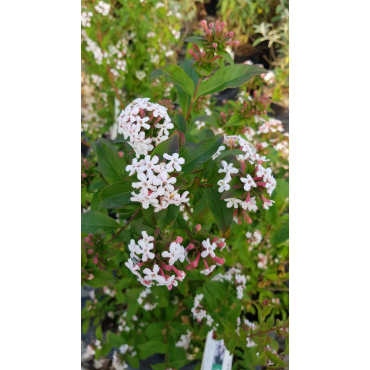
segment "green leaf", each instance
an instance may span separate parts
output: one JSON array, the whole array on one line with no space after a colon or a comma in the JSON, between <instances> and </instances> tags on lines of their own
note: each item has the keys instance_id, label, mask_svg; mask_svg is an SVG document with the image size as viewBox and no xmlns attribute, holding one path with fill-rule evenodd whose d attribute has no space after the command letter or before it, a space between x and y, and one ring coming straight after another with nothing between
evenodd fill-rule
<instances>
[{"instance_id":1,"label":"green leaf","mask_svg":"<svg viewBox=\"0 0 370 370\"><path fill-rule=\"evenodd\" d=\"M116 278L112 275L106 271L97 269L93 273L94 277L92 280L86 281L87 284L93 287L103 287L112 284L117 281L117 278Z\"/></svg>"},{"instance_id":2,"label":"green leaf","mask_svg":"<svg viewBox=\"0 0 370 370\"><path fill-rule=\"evenodd\" d=\"M102 328L101 325L98 325L95 331L96 340L97 339L101 341L103 340Z\"/></svg>"},{"instance_id":3,"label":"green leaf","mask_svg":"<svg viewBox=\"0 0 370 370\"><path fill-rule=\"evenodd\" d=\"M165 76L167 77L168 82L174 83L175 85L179 86L183 89L185 93L190 94L188 95L193 96L194 92L194 84L192 80L185 72L181 67L173 64L169 64L159 69L154 71L149 75L149 79L151 80L158 77Z\"/></svg>"},{"instance_id":4,"label":"green leaf","mask_svg":"<svg viewBox=\"0 0 370 370\"><path fill-rule=\"evenodd\" d=\"M164 214L159 218L158 222L158 226L163 230L168 229L172 226L176 219L179 213L180 209L180 207L176 205L172 204L171 203L165 210Z\"/></svg>"},{"instance_id":5,"label":"green leaf","mask_svg":"<svg viewBox=\"0 0 370 370\"><path fill-rule=\"evenodd\" d=\"M147 326L145 330L145 334L149 339L154 336L160 334L166 326L166 323L164 322L154 322L148 325Z\"/></svg>"},{"instance_id":6,"label":"green leaf","mask_svg":"<svg viewBox=\"0 0 370 370\"><path fill-rule=\"evenodd\" d=\"M100 196L103 201L100 205L100 207L109 208L121 208L129 203L131 203L130 198L131 200L132 195L131 193L136 190L132 186L132 182L122 181L123 182L118 182L110 185L105 188L101 191Z\"/></svg>"},{"instance_id":7,"label":"green leaf","mask_svg":"<svg viewBox=\"0 0 370 370\"><path fill-rule=\"evenodd\" d=\"M212 296L222 301L223 301L227 292L227 288L225 283L216 281L208 281L205 283L205 287L209 292Z\"/></svg>"},{"instance_id":8,"label":"green leaf","mask_svg":"<svg viewBox=\"0 0 370 370\"><path fill-rule=\"evenodd\" d=\"M84 320L82 326L82 331L85 335L86 334L89 328L90 322L90 318L88 318Z\"/></svg>"},{"instance_id":9,"label":"green leaf","mask_svg":"<svg viewBox=\"0 0 370 370\"><path fill-rule=\"evenodd\" d=\"M180 86L175 86L177 90L178 94L178 98L181 109L184 115L186 115L190 107L191 101L191 96L184 91Z\"/></svg>"},{"instance_id":10,"label":"green leaf","mask_svg":"<svg viewBox=\"0 0 370 370\"><path fill-rule=\"evenodd\" d=\"M174 153L178 153L179 151L179 142L180 138L178 132L175 131L168 139L162 142L157 146L156 146L151 155L153 157L154 155L158 155L163 156L164 153L171 155Z\"/></svg>"},{"instance_id":11,"label":"green leaf","mask_svg":"<svg viewBox=\"0 0 370 370\"><path fill-rule=\"evenodd\" d=\"M174 120L179 130L180 131L185 134L186 132L186 122L184 116L180 114L177 114Z\"/></svg>"},{"instance_id":12,"label":"green leaf","mask_svg":"<svg viewBox=\"0 0 370 370\"><path fill-rule=\"evenodd\" d=\"M119 227L119 224L112 218L100 212L96 211L89 211L91 212L81 213L81 232L86 233L93 233L100 229L104 231L113 231Z\"/></svg>"},{"instance_id":13,"label":"green leaf","mask_svg":"<svg viewBox=\"0 0 370 370\"><path fill-rule=\"evenodd\" d=\"M189 37L184 40L185 41L186 41L190 43L195 44L202 47L204 46L204 42L207 41L202 37Z\"/></svg>"},{"instance_id":14,"label":"green leaf","mask_svg":"<svg viewBox=\"0 0 370 370\"><path fill-rule=\"evenodd\" d=\"M122 181L126 178L125 167L125 162L123 158L119 157L117 148L106 139L99 139L96 143L96 151L98 158L98 163L99 169L102 174L106 180L110 183Z\"/></svg>"},{"instance_id":15,"label":"green leaf","mask_svg":"<svg viewBox=\"0 0 370 370\"><path fill-rule=\"evenodd\" d=\"M204 140L199 143L195 143L185 142L183 149L180 154L180 157L183 157L185 159L185 163L182 168L182 171L186 174L191 172L212 157L212 155L216 153L223 141L223 135L219 134L214 137L209 139Z\"/></svg>"},{"instance_id":16,"label":"green leaf","mask_svg":"<svg viewBox=\"0 0 370 370\"><path fill-rule=\"evenodd\" d=\"M201 115L203 116L199 116L193 119L192 122L198 121L203 122L209 122L212 124L210 125L216 126L218 124L217 119L213 116L205 115Z\"/></svg>"},{"instance_id":17,"label":"green leaf","mask_svg":"<svg viewBox=\"0 0 370 370\"><path fill-rule=\"evenodd\" d=\"M194 86L197 86L199 81L199 77L197 73L196 72L195 68L192 67L193 63L194 63L193 60L189 59L185 59L180 65L180 66L191 79L192 79Z\"/></svg>"},{"instance_id":18,"label":"green leaf","mask_svg":"<svg viewBox=\"0 0 370 370\"><path fill-rule=\"evenodd\" d=\"M228 121L224 127L233 127L245 125L245 119L241 118L236 114L233 114Z\"/></svg>"},{"instance_id":19,"label":"green leaf","mask_svg":"<svg viewBox=\"0 0 370 370\"><path fill-rule=\"evenodd\" d=\"M266 70L257 66L253 65L235 64L237 65L232 65L221 68L217 71L207 80L201 84L199 88L197 93L197 97L199 96L211 94L216 92L225 90L227 88L231 88L238 87L250 80L253 76L262 74L267 72Z\"/></svg>"},{"instance_id":20,"label":"green leaf","mask_svg":"<svg viewBox=\"0 0 370 370\"><path fill-rule=\"evenodd\" d=\"M289 238L289 224L283 224L280 228L274 231L271 236L271 242L274 244L272 245L277 245L283 242Z\"/></svg>"},{"instance_id":21,"label":"green leaf","mask_svg":"<svg viewBox=\"0 0 370 370\"><path fill-rule=\"evenodd\" d=\"M107 338L110 343L111 343L113 347L119 348L121 345L125 344L125 339L122 337L121 336L109 331L107 334Z\"/></svg>"},{"instance_id":22,"label":"green leaf","mask_svg":"<svg viewBox=\"0 0 370 370\"><path fill-rule=\"evenodd\" d=\"M161 341L149 341L145 343L138 346L143 355L147 358L154 354L159 353L166 353L168 348L167 344L166 344Z\"/></svg>"},{"instance_id":23,"label":"green leaf","mask_svg":"<svg viewBox=\"0 0 370 370\"><path fill-rule=\"evenodd\" d=\"M234 61L229 53L225 51L218 51L217 54L221 56L224 59L231 65L234 65Z\"/></svg>"},{"instance_id":24,"label":"green leaf","mask_svg":"<svg viewBox=\"0 0 370 370\"><path fill-rule=\"evenodd\" d=\"M230 150L222 151L221 154L215 159L218 161L229 155L235 155L235 156L239 155L243 155L246 153L239 149L234 149Z\"/></svg>"},{"instance_id":25,"label":"green leaf","mask_svg":"<svg viewBox=\"0 0 370 370\"><path fill-rule=\"evenodd\" d=\"M217 225L222 235L227 236L229 235L230 229L232 223L234 210L233 208L227 208L225 201L220 199L221 195L216 189L207 187L206 190L206 196L207 204L211 212L215 219Z\"/></svg>"}]
</instances>

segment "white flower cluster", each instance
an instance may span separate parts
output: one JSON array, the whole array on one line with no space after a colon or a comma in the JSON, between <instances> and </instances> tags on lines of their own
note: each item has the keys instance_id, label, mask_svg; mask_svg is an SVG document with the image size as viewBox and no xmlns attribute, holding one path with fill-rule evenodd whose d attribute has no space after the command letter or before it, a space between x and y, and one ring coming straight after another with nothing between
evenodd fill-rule
<instances>
[{"instance_id":1,"label":"white flower cluster","mask_svg":"<svg viewBox=\"0 0 370 370\"><path fill-rule=\"evenodd\" d=\"M99 1L98 5L95 6L95 9L96 11L104 16L108 15L109 13L110 8L110 4L106 3L102 1Z\"/></svg>"},{"instance_id":2,"label":"white flower cluster","mask_svg":"<svg viewBox=\"0 0 370 370\"><path fill-rule=\"evenodd\" d=\"M195 124L198 130L199 130L203 127L205 126L205 122L201 121L197 121L199 120L195 121Z\"/></svg>"},{"instance_id":3,"label":"white flower cluster","mask_svg":"<svg viewBox=\"0 0 370 370\"><path fill-rule=\"evenodd\" d=\"M261 268L262 269L267 269L268 257L265 255L261 253L258 253L258 260L257 267Z\"/></svg>"},{"instance_id":4,"label":"white flower cluster","mask_svg":"<svg viewBox=\"0 0 370 370\"><path fill-rule=\"evenodd\" d=\"M147 288L141 292L137 300L137 302L141 305L144 301L144 299L148 297L151 293L151 289L149 288ZM151 303L146 300L143 306L143 309L147 311L151 311L155 309L157 307L158 303L159 302Z\"/></svg>"},{"instance_id":5,"label":"white flower cluster","mask_svg":"<svg viewBox=\"0 0 370 370\"><path fill-rule=\"evenodd\" d=\"M119 352L122 354L126 354L128 351L131 355L132 356L136 356L136 351L134 351L134 347L132 346L127 345L129 344L124 344L119 347Z\"/></svg>"},{"instance_id":6,"label":"white flower cluster","mask_svg":"<svg viewBox=\"0 0 370 370\"><path fill-rule=\"evenodd\" d=\"M191 333L188 329L186 334L180 336L180 340L175 344L176 346L177 347L184 348L186 352L188 350L191 342L191 337L192 331Z\"/></svg>"},{"instance_id":7,"label":"white flower cluster","mask_svg":"<svg viewBox=\"0 0 370 370\"><path fill-rule=\"evenodd\" d=\"M203 299L204 295L203 294L199 294L194 297L194 305L191 311L193 314L193 318L197 320L199 322L205 318L206 318L206 325L212 327L214 320L209 314L207 314L206 310L202 309L202 305L200 305L200 301Z\"/></svg>"},{"instance_id":8,"label":"white flower cluster","mask_svg":"<svg viewBox=\"0 0 370 370\"><path fill-rule=\"evenodd\" d=\"M267 121L260 117L259 116L257 121L258 123L262 123L262 125L260 125L258 129L257 134L262 134L260 133L266 134L270 132L274 133L277 132L283 132L284 130L283 126L282 121L274 118L270 118L269 121Z\"/></svg>"},{"instance_id":9,"label":"white flower cluster","mask_svg":"<svg viewBox=\"0 0 370 370\"><path fill-rule=\"evenodd\" d=\"M128 332L130 331L130 327L127 324L126 318L127 316L127 311L125 311L119 319L119 322L118 329L120 332L124 331Z\"/></svg>"},{"instance_id":10,"label":"white flower cluster","mask_svg":"<svg viewBox=\"0 0 370 370\"><path fill-rule=\"evenodd\" d=\"M231 175L233 174L237 174L239 172L237 168L234 168L232 163L228 164L228 163L222 159L221 164L224 168L220 168L218 172L220 173L224 173L225 177L222 179L218 181L219 189L217 190L221 193L230 189L230 185L229 184L232 179Z\"/></svg>"},{"instance_id":11,"label":"white flower cluster","mask_svg":"<svg viewBox=\"0 0 370 370\"><path fill-rule=\"evenodd\" d=\"M213 277L212 280L217 281L228 281L232 283L236 286L237 296L237 298L241 300L243 297L244 291L246 287L247 281L250 279L249 276L243 275L241 274L241 270L236 268L232 268L229 270L224 274L218 274Z\"/></svg>"},{"instance_id":12,"label":"white flower cluster","mask_svg":"<svg viewBox=\"0 0 370 370\"><path fill-rule=\"evenodd\" d=\"M90 27L91 25L90 20L91 22L91 18L93 15L93 13L89 11L90 12L82 12L81 15L81 23L83 27Z\"/></svg>"},{"instance_id":13,"label":"white flower cluster","mask_svg":"<svg viewBox=\"0 0 370 370\"><path fill-rule=\"evenodd\" d=\"M147 155L149 151L153 150L154 146L169 138L169 130L175 128L167 112L167 108L158 104L149 102L150 98L138 98L128 105L121 113L118 120L119 122L118 133L123 134L125 139L129 139L130 140L129 144L134 148L137 158L141 155ZM157 132L151 137L146 137L145 131L152 129ZM151 145L153 141L155 145Z\"/></svg>"},{"instance_id":14,"label":"white flower cluster","mask_svg":"<svg viewBox=\"0 0 370 370\"><path fill-rule=\"evenodd\" d=\"M130 259L125 264L144 286L151 287L156 281L158 286L166 286L169 290L178 285L178 281L182 281L186 276L185 272L175 268L174 263L178 260L183 263L186 257L186 252L183 246L178 243L178 239L170 244L169 251L163 251L161 256L168 259L168 266L163 261L162 264L163 268L156 264L153 264L151 269L147 267L143 269L144 278L141 274L140 269L144 262L155 259L155 255L152 251L154 247L154 237L148 235L144 230L142 233L142 239L139 240L137 246L133 238L128 246L130 253ZM170 276L164 273L163 269L176 272ZM140 258L136 255L142 255Z\"/></svg>"},{"instance_id":15,"label":"white flower cluster","mask_svg":"<svg viewBox=\"0 0 370 370\"><path fill-rule=\"evenodd\" d=\"M167 162L163 161L158 163L159 159L156 155L152 158L148 155L139 161L135 158L132 163L126 167L126 171L130 171L130 177L136 172L139 182L133 182L132 187L136 189L140 189L139 193L132 192L132 196L131 201L141 203L144 209L148 209L151 204L154 208L154 212L158 212L166 208L171 204L178 205L190 201L186 196L190 193L187 191L180 195L174 185L176 182L176 177L169 175L175 171L181 171L181 165L185 163L184 159L179 157L178 153L175 153L171 156L165 153L163 157Z\"/></svg>"},{"instance_id":16,"label":"white flower cluster","mask_svg":"<svg viewBox=\"0 0 370 370\"><path fill-rule=\"evenodd\" d=\"M82 35L82 39L87 43L87 47L84 49L87 51L89 51L93 53L94 57L95 60L98 65L101 65L104 57L104 55L102 51L96 42L95 42L88 37L86 31L84 30L81 31Z\"/></svg>"},{"instance_id":17,"label":"white flower cluster","mask_svg":"<svg viewBox=\"0 0 370 370\"><path fill-rule=\"evenodd\" d=\"M238 148L246 154L237 156L238 160L242 163L247 160L254 165L256 161L255 169L253 173L254 178L249 174L245 174L245 177L240 177L240 181L243 183L243 187L246 192L248 192L248 196L245 201L235 198L229 198L225 199L228 208L232 207L237 208L240 206L245 210L256 212L258 208L256 202L256 197L251 197L249 192L254 188L263 187L267 189L267 193L271 196L272 193L276 186L276 181L272 175L271 167L265 168L261 164L270 160L259 155L254 147L246 140L239 136L227 136L224 142L224 144L230 148ZM219 191L221 192L229 190L230 186L226 180L219 180ZM262 197L263 201L263 208L268 209L275 202ZM227 166L222 161L221 163L224 167L224 169L218 172L226 172L231 164ZM234 172L229 171L229 177Z\"/></svg>"},{"instance_id":18,"label":"white flower cluster","mask_svg":"<svg viewBox=\"0 0 370 370\"><path fill-rule=\"evenodd\" d=\"M113 354L112 368L115 370L124 370L128 368L128 365L124 362L122 363L118 357L117 353L115 350Z\"/></svg>"},{"instance_id":19,"label":"white flower cluster","mask_svg":"<svg viewBox=\"0 0 370 370\"><path fill-rule=\"evenodd\" d=\"M94 84L98 87L99 87L99 85L103 82L103 78L100 76L93 74L92 73L91 77Z\"/></svg>"},{"instance_id":20,"label":"white flower cluster","mask_svg":"<svg viewBox=\"0 0 370 370\"><path fill-rule=\"evenodd\" d=\"M257 245L261 243L262 239L262 235L260 231L258 230L257 229L254 233L248 232L247 231L246 236L249 240L247 241L251 243L251 246L256 246ZM253 249L253 247L252 248L249 250Z\"/></svg>"}]
</instances>

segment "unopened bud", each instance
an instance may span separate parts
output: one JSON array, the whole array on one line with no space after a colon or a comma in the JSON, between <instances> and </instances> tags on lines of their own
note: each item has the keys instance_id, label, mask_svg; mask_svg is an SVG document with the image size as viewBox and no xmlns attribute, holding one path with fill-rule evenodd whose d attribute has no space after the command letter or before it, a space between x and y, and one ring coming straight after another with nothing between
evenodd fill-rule
<instances>
[{"instance_id":1,"label":"unopened bud","mask_svg":"<svg viewBox=\"0 0 370 370\"><path fill-rule=\"evenodd\" d=\"M240 42L240 41L237 40L232 43L236 46L239 46Z\"/></svg>"},{"instance_id":2,"label":"unopened bud","mask_svg":"<svg viewBox=\"0 0 370 370\"><path fill-rule=\"evenodd\" d=\"M211 22L209 25L210 28L213 28L214 26L213 22L212 24Z\"/></svg>"},{"instance_id":3,"label":"unopened bud","mask_svg":"<svg viewBox=\"0 0 370 370\"><path fill-rule=\"evenodd\" d=\"M196 231L199 232L200 228L201 230L201 225L199 224L195 226Z\"/></svg>"},{"instance_id":4,"label":"unopened bud","mask_svg":"<svg viewBox=\"0 0 370 370\"><path fill-rule=\"evenodd\" d=\"M212 46L213 48L217 49L217 45L218 47L217 43L213 43Z\"/></svg>"},{"instance_id":5,"label":"unopened bud","mask_svg":"<svg viewBox=\"0 0 370 370\"><path fill-rule=\"evenodd\" d=\"M90 255L95 251L92 249L90 249L86 252Z\"/></svg>"},{"instance_id":6,"label":"unopened bud","mask_svg":"<svg viewBox=\"0 0 370 370\"><path fill-rule=\"evenodd\" d=\"M82 177L85 178L88 176L84 173L82 173Z\"/></svg>"},{"instance_id":7,"label":"unopened bud","mask_svg":"<svg viewBox=\"0 0 370 370\"><path fill-rule=\"evenodd\" d=\"M227 24L224 22L225 21L221 22L221 28L225 28L223 27Z\"/></svg>"},{"instance_id":8,"label":"unopened bud","mask_svg":"<svg viewBox=\"0 0 370 370\"><path fill-rule=\"evenodd\" d=\"M120 155L118 156L122 158L123 156L123 152L119 151L118 155Z\"/></svg>"},{"instance_id":9,"label":"unopened bud","mask_svg":"<svg viewBox=\"0 0 370 370\"><path fill-rule=\"evenodd\" d=\"M184 240L183 239L181 236L177 236L176 240L175 241L176 243L180 243Z\"/></svg>"},{"instance_id":10,"label":"unopened bud","mask_svg":"<svg viewBox=\"0 0 370 370\"><path fill-rule=\"evenodd\" d=\"M88 280L90 280L94 279L94 275L93 274L89 274Z\"/></svg>"}]
</instances>

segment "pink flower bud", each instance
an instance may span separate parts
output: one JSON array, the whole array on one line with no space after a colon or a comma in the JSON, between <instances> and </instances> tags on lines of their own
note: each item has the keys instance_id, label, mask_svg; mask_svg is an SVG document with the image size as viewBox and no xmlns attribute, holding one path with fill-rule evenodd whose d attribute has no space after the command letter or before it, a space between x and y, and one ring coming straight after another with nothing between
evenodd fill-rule
<instances>
[{"instance_id":1,"label":"pink flower bud","mask_svg":"<svg viewBox=\"0 0 370 370\"><path fill-rule=\"evenodd\" d=\"M210 28L213 28L214 26L213 22L212 24L211 22L209 25Z\"/></svg>"},{"instance_id":2,"label":"pink flower bud","mask_svg":"<svg viewBox=\"0 0 370 370\"><path fill-rule=\"evenodd\" d=\"M180 243L184 240L183 239L181 236L177 236L176 240L175 241L176 243Z\"/></svg>"},{"instance_id":3,"label":"pink flower bud","mask_svg":"<svg viewBox=\"0 0 370 370\"><path fill-rule=\"evenodd\" d=\"M95 251L92 249L90 249L86 252L90 255Z\"/></svg>"},{"instance_id":4,"label":"pink flower bud","mask_svg":"<svg viewBox=\"0 0 370 370\"><path fill-rule=\"evenodd\" d=\"M98 264L99 261L98 256L97 254L93 261L94 264Z\"/></svg>"},{"instance_id":5,"label":"pink flower bud","mask_svg":"<svg viewBox=\"0 0 370 370\"><path fill-rule=\"evenodd\" d=\"M217 49L217 45L218 47L217 43L213 43L212 46L213 48Z\"/></svg>"},{"instance_id":6,"label":"pink flower bud","mask_svg":"<svg viewBox=\"0 0 370 370\"><path fill-rule=\"evenodd\" d=\"M82 173L82 177L85 178L88 176L84 173Z\"/></svg>"},{"instance_id":7,"label":"pink flower bud","mask_svg":"<svg viewBox=\"0 0 370 370\"><path fill-rule=\"evenodd\" d=\"M201 230L201 225L199 224L195 226L196 231L199 232L200 228Z\"/></svg>"},{"instance_id":8,"label":"pink flower bud","mask_svg":"<svg viewBox=\"0 0 370 370\"><path fill-rule=\"evenodd\" d=\"M229 32L228 36L233 37L234 35L234 33L233 32Z\"/></svg>"},{"instance_id":9,"label":"pink flower bud","mask_svg":"<svg viewBox=\"0 0 370 370\"><path fill-rule=\"evenodd\" d=\"M93 237L94 237L92 233L89 233L88 236L89 238L93 239Z\"/></svg>"},{"instance_id":10,"label":"pink flower bud","mask_svg":"<svg viewBox=\"0 0 370 370\"><path fill-rule=\"evenodd\" d=\"M118 156L122 158L123 156L123 152L119 151L118 155L120 155Z\"/></svg>"},{"instance_id":11,"label":"pink flower bud","mask_svg":"<svg viewBox=\"0 0 370 370\"><path fill-rule=\"evenodd\" d=\"M219 26L220 25L220 21L218 20L216 20L216 25Z\"/></svg>"},{"instance_id":12,"label":"pink flower bud","mask_svg":"<svg viewBox=\"0 0 370 370\"><path fill-rule=\"evenodd\" d=\"M89 274L88 280L90 280L94 279L94 275L93 274Z\"/></svg>"},{"instance_id":13,"label":"pink flower bud","mask_svg":"<svg viewBox=\"0 0 370 370\"><path fill-rule=\"evenodd\" d=\"M233 44L236 46L239 46L240 45L240 41L237 40L232 43Z\"/></svg>"},{"instance_id":14,"label":"pink flower bud","mask_svg":"<svg viewBox=\"0 0 370 370\"><path fill-rule=\"evenodd\" d=\"M207 25L207 21L206 20L202 20L200 23L203 28L207 31L208 29Z\"/></svg>"}]
</instances>

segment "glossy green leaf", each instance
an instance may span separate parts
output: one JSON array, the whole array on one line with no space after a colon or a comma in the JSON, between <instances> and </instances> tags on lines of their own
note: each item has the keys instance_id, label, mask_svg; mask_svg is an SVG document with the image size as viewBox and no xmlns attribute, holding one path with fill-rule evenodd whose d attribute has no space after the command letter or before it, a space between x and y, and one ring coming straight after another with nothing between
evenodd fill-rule
<instances>
[{"instance_id":1,"label":"glossy green leaf","mask_svg":"<svg viewBox=\"0 0 370 370\"><path fill-rule=\"evenodd\" d=\"M223 136L220 134L212 138L204 140L199 143L194 143L186 142L179 156L185 158L185 164L181 167L184 174L190 173L202 164L212 157L212 155L216 153L223 141Z\"/></svg>"},{"instance_id":2,"label":"glossy green leaf","mask_svg":"<svg viewBox=\"0 0 370 370\"><path fill-rule=\"evenodd\" d=\"M154 354L159 353L166 353L168 348L167 344L166 344L161 341L147 341L147 342L138 346L141 352L146 358L149 357Z\"/></svg>"},{"instance_id":3,"label":"glossy green leaf","mask_svg":"<svg viewBox=\"0 0 370 370\"><path fill-rule=\"evenodd\" d=\"M199 96L210 94L230 88L238 87L250 80L253 76L262 74L268 72L264 69L254 65L236 64L237 65L232 65L221 68L217 71L207 80L201 84L196 95Z\"/></svg>"},{"instance_id":4,"label":"glossy green leaf","mask_svg":"<svg viewBox=\"0 0 370 370\"><path fill-rule=\"evenodd\" d=\"M127 175L125 171L125 162L123 158L119 157L117 148L106 139L99 139L96 143L96 150L98 158L98 163L99 169L102 174L106 180L110 183L116 182L123 181Z\"/></svg>"},{"instance_id":5,"label":"glossy green leaf","mask_svg":"<svg viewBox=\"0 0 370 370\"><path fill-rule=\"evenodd\" d=\"M223 236L227 236L230 231L230 227L232 223L234 210L233 208L227 208L225 201L220 199L221 195L217 190L213 188L207 187L206 190L206 196L207 204L213 216L220 231Z\"/></svg>"},{"instance_id":6,"label":"glossy green leaf","mask_svg":"<svg viewBox=\"0 0 370 370\"><path fill-rule=\"evenodd\" d=\"M218 51L217 54L221 56L224 59L231 65L234 65L234 61L230 54L228 52L224 51Z\"/></svg>"},{"instance_id":7,"label":"glossy green leaf","mask_svg":"<svg viewBox=\"0 0 370 370\"><path fill-rule=\"evenodd\" d=\"M186 93L193 96L194 92L194 84L192 80L185 72L181 67L173 64L169 64L159 69L154 71L149 75L149 79L151 80L158 77L165 76L167 77L168 82L171 82L181 87L184 91Z\"/></svg>"},{"instance_id":8,"label":"glossy green leaf","mask_svg":"<svg viewBox=\"0 0 370 370\"><path fill-rule=\"evenodd\" d=\"M207 41L203 39L205 38L199 37L189 37L184 40L185 41L186 41L190 43L195 44L202 47L204 46L204 42Z\"/></svg>"},{"instance_id":9,"label":"glossy green leaf","mask_svg":"<svg viewBox=\"0 0 370 370\"><path fill-rule=\"evenodd\" d=\"M180 131L185 134L186 132L186 122L184 116L180 114L177 114L174 120L179 130Z\"/></svg>"},{"instance_id":10,"label":"glossy green leaf","mask_svg":"<svg viewBox=\"0 0 370 370\"><path fill-rule=\"evenodd\" d=\"M93 287L103 287L112 284L117 281L117 278L116 278L112 275L106 271L97 269L93 273L94 277L92 280L86 281L87 284Z\"/></svg>"},{"instance_id":11,"label":"glossy green leaf","mask_svg":"<svg viewBox=\"0 0 370 370\"><path fill-rule=\"evenodd\" d=\"M120 208L132 202L130 200L132 195L131 193L136 190L132 187L132 183L125 181L121 181L123 182L114 183L108 186L101 191L100 196L103 201L100 205L100 207L109 208Z\"/></svg>"},{"instance_id":12,"label":"glossy green leaf","mask_svg":"<svg viewBox=\"0 0 370 370\"><path fill-rule=\"evenodd\" d=\"M239 149L234 149L230 150L222 151L221 154L215 159L218 161L222 160L225 157L229 155L235 155L235 156L239 155L243 155L246 153Z\"/></svg>"},{"instance_id":13,"label":"glossy green leaf","mask_svg":"<svg viewBox=\"0 0 370 370\"><path fill-rule=\"evenodd\" d=\"M81 213L81 232L86 233L93 233L100 229L104 231L113 231L119 227L119 224L112 218L100 212L96 211L89 211L91 212Z\"/></svg>"},{"instance_id":14,"label":"glossy green leaf","mask_svg":"<svg viewBox=\"0 0 370 370\"><path fill-rule=\"evenodd\" d=\"M163 230L168 229L172 226L176 219L179 213L180 209L180 207L176 205L172 204L171 203L165 210L164 214L159 218L158 222L158 226Z\"/></svg>"},{"instance_id":15,"label":"glossy green leaf","mask_svg":"<svg viewBox=\"0 0 370 370\"><path fill-rule=\"evenodd\" d=\"M155 155L159 155L162 157L164 153L171 155L174 153L178 153L179 151L179 142L180 138L178 133L176 132L175 132L166 140L162 142L157 146L156 146L151 155L152 157Z\"/></svg>"},{"instance_id":16,"label":"glossy green leaf","mask_svg":"<svg viewBox=\"0 0 370 370\"><path fill-rule=\"evenodd\" d=\"M233 127L245 125L245 119L241 118L236 114L233 114L225 125L224 127Z\"/></svg>"}]
</instances>

